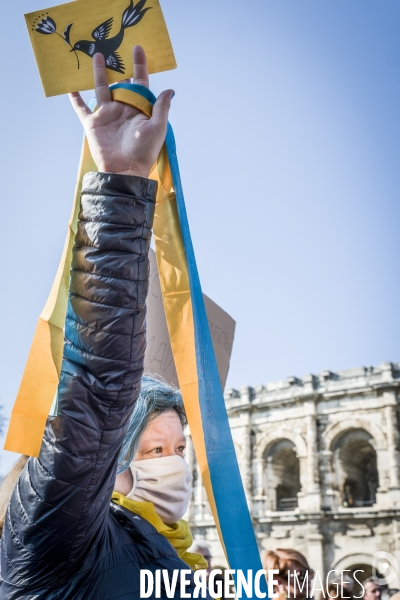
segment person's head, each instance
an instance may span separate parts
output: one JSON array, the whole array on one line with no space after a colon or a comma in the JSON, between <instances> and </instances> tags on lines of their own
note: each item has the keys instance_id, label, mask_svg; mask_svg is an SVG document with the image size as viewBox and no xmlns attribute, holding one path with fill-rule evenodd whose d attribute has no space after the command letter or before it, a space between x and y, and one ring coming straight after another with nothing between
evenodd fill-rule
<instances>
[{"instance_id":1,"label":"person's head","mask_svg":"<svg viewBox=\"0 0 400 600\"><path fill-rule=\"evenodd\" d=\"M278 582L278 590L282 598L285 597L297 598L301 600L310 596L311 583L314 576L314 572L310 567L306 558L298 551L290 549L278 549L274 551L269 551L264 555L263 564L264 569L268 571L272 569L279 571L278 575L274 575L274 579Z\"/></svg>"},{"instance_id":2,"label":"person's head","mask_svg":"<svg viewBox=\"0 0 400 600\"><path fill-rule=\"evenodd\" d=\"M342 599L344 600L353 598L354 582L350 577L347 576L334 577L330 578L326 590L325 596L321 595L321 600L323 597L340 600Z\"/></svg>"},{"instance_id":3,"label":"person's head","mask_svg":"<svg viewBox=\"0 0 400 600\"><path fill-rule=\"evenodd\" d=\"M191 549L191 552L202 555L205 560L207 561L208 565L206 572L207 572L207 579L212 569L211 564L211 562L212 556L209 548L205 543L201 542L195 542Z\"/></svg>"},{"instance_id":4,"label":"person's head","mask_svg":"<svg viewBox=\"0 0 400 600\"><path fill-rule=\"evenodd\" d=\"M183 428L187 423L180 390L169 385L161 379L153 375L143 375L141 385L141 391L130 420L129 427L120 452L118 468L118 475L128 470L133 460L137 461L170 456L176 454L182 457L186 444Z\"/></svg>"},{"instance_id":5,"label":"person's head","mask_svg":"<svg viewBox=\"0 0 400 600\"><path fill-rule=\"evenodd\" d=\"M363 596L364 600L381 600L382 586L376 583L372 577L370 577L362 583L364 590L364 594Z\"/></svg>"},{"instance_id":6,"label":"person's head","mask_svg":"<svg viewBox=\"0 0 400 600\"><path fill-rule=\"evenodd\" d=\"M183 429L186 422L186 418L180 391L158 378L146 375L142 379L141 392L135 406L119 457L118 473L114 490L124 495L129 499L138 502L151 502L158 516L167 524L175 523L181 519L187 510L192 489L191 485L192 477L188 466L184 459L184 453L186 442Z\"/></svg>"}]
</instances>

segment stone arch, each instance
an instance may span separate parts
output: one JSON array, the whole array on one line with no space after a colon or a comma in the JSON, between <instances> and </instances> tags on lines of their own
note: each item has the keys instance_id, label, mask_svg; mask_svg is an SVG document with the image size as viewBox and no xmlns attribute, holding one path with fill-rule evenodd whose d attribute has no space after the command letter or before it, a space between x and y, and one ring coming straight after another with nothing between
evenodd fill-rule
<instances>
[{"instance_id":1,"label":"stone arch","mask_svg":"<svg viewBox=\"0 0 400 600\"><path fill-rule=\"evenodd\" d=\"M277 429L264 433L254 448L253 468L256 473L254 484L255 494L266 494L266 504L267 510L291 510L297 507L298 499L298 493L305 489L306 479L307 446L305 441L301 435L284 427L278 427Z\"/></svg>"},{"instance_id":2,"label":"stone arch","mask_svg":"<svg viewBox=\"0 0 400 600\"><path fill-rule=\"evenodd\" d=\"M377 425L370 421L359 418L353 417L352 418L329 425L325 430L322 436L326 451L331 451L335 443L340 436L352 429L363 429L371 435L375 446L375 450L386 449L387 447L387 442L386 437L381 428Z\"/></svg>"},{"instance_id":3,"label":"stone arch","mask_svg":"<svg viewBox=\"0 0 400 600\"><path fill-rule=\"evenodd\" d=\"M274 500L273 502L275 510L279 512L283 511L292 510L298 507L298 495L301 491L300 470L300 461L298 457L296 447L292 441L284 438L269 446L265 456L266 468L266 476L270 487L273 492Z\"/></svg>"},{"instance_id":4,"label":"stone arch","mask_svg":"<svg viewBox=\"0 0 400 600\"><path fill-rule=\"evenodd\" d=\"M264 434L254 447L254 457L257 459L261 459L268 453L269 449L281 439L287 439L291 441L296 448L297 455L299 459L307 456L307 447L304 438L299 434L282 427Z\"/></svg>"},{"instance_id":5,"label":"stone arch","mask_svg":"<svg viewBox=\"0 0 400 600\"><path fill-rule=\"evenodd\" d=\"M377 493L380 483L385 480L385 470L386 438L379 426L365 419L355 417L331 425L325 431L322 437L325 448L330 453L331 484L337 495L337 503L347 508L355 508L361 506L373 506L377 500Z\"/></svg>"},{"instance_id":6,"label":"stone arch","mask_svg":"<svg viewBox=\"0 0 400 600\"><path fill-rule=\"evenodd\" d=\"M355 564L366 564L372 567L373 557L372 555L366 553L362 553L354 554L356 553L351 553L340 558L333 563L329 570L335 570L339 572L343 571L348 570Z\"/></svg>"}]
</instances>

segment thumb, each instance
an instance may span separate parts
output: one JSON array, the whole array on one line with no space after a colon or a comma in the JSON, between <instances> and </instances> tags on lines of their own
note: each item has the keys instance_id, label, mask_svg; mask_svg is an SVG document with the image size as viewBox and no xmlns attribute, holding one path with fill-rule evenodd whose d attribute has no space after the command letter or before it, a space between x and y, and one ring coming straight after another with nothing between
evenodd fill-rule
<instances>
[{"instance_id":1,"label":"thumb","mask_svg":"<svg viewBox=\"0 0 400 600\"><path fill-rule=\"evenodd\" d=\"M157 127L166 129L171 101L174 94L174 90L166 90L159 95L155 104L153 108L152 120Z\"/></svg>"}]
</instances>

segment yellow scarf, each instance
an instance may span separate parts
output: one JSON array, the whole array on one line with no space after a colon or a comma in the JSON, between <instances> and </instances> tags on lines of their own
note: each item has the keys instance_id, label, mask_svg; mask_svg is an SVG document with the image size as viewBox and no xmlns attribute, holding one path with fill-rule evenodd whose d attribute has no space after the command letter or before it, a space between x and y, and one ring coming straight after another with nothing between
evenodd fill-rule
<instances>
[{"instance_id":1,"label":"yellow scarf","mask_svg":"<svg viewBox=\"0 0 400 600\"><path fill-rule=\"evenodd\" d=\"M181 520L177 523L169 525L165 524L157 514L153 503L149 502L140 502L129 499L124 495L114 491L112 499L115 503L142 517L154 526L157 531L167 539L176 551L178 555L193 571L201 569L206 569L208 565L207 562L202 555L188 552L187 549L193 544L193 539L187 521Z\"/></svg>"}]
</instances>

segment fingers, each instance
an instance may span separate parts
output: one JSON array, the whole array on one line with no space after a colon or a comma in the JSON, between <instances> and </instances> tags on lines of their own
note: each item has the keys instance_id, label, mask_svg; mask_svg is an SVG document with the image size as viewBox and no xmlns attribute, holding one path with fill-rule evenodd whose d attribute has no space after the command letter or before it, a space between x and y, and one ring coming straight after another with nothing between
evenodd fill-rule
<instances>
[{"instance_id":1,"label":"fingers","mask_svg":"<svg viewBox=\"0 0 400 600\"><path fill-rule=\"evenodd\" d=\"M174 90L168 90L161 93L158 98L153 108L153 112L151 120L159 129L165 128L166 131L170 106L172 98L174 94Z\"/></svg>"},{"instance_id":2,"label":"fingers","mask_svg":"<svg viewBox=\"0 0 400 600\"><path fill-rule=\"evenodd\" d=\"M82 124L83 124L87 117L92 114L91 110L88 107L82 98L80 94L76 92L77 93L70 93L69 96L70 101Z\"/></svg>"},{"instance_id":3,"label":"fingers","mask_svg":"<svg viewBox=\"0 0 400 600\"><path fill-rule=\"evenodd\" d=\"M104 104L111 102L111 92L109 87L105 65L105 60L103 55L99 53L96 53L93 58L93 67L95 87L95 91L97 102L99 108Z\"/></svg>"},{"instance_id":4,"label":"fingers","mask_svg":"<svg viewBox=\"0 0 400 600\"><path fill-rule=\"evenodd\" d=\"M144 51L141 46L136 45L133 49L134 78L134 83L145 86L145 87L149 88L149 80L147 64L146 56Z\"/></svg>"}]
</instances>

